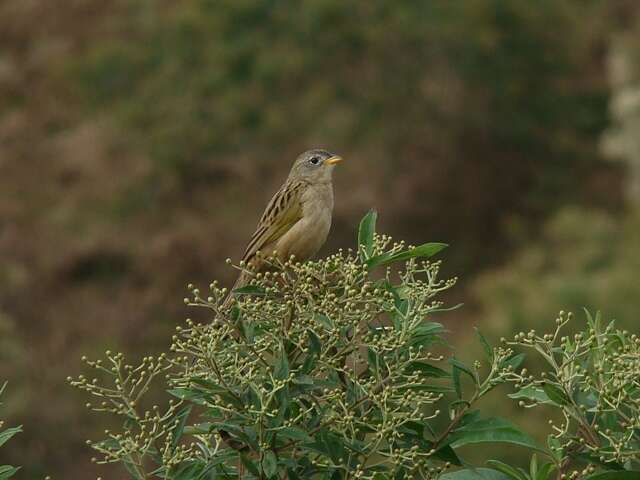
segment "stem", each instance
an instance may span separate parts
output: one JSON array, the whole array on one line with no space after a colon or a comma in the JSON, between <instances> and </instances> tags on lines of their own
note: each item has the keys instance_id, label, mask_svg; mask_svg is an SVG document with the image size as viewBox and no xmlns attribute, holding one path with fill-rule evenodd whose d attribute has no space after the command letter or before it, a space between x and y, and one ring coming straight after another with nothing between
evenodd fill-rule
<instances>
[{"instance_id":1,"label":"stem","mask_svg":"<svg viewBox=\"0 0 640 480\"><path fill-rule=\"evenodd\" d=\"M471 406L479 397L476 393L471 401L467 403L465 407L461 409L447 427L436 439L433 444L432 449L435 451L439 450L440 445L458 425Z\"/></svg>"}]
</instances>

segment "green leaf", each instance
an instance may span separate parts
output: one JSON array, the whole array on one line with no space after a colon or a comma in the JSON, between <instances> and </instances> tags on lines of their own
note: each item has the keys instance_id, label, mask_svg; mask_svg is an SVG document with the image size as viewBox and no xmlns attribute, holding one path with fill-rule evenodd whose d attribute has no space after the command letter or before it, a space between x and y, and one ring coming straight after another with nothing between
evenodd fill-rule
<instances>
[{"instance_id":1,"label":"green leaf","mask_svg":"<svg viewBox=\"0 0 640 480\"><path fill-rule=\"evenodd\" d=\"M249 458L246 454L242 453L241 452L240 456L242 464L246 467L248 471L256 477L260 479L261 475L260 470L254 461Z\"/></svg>"},{"instance_id":2,"label":"green leaf","mask_svg":"<svg viewBox=\"0 0 640 480\"><path fill-rule=\"evenodd\" d=\"M262 468L267 478L271 478L275 476L277 472L277 459L273 451L267 451L263 458L262 463Z\"/></svg>"},{"instance_id":3,"label":"green leaf","mask_svg":"<svg viewBox=\"0 0 640 480\"><path fill-rule=\"evenodd\" d=\"M22 426L17 426L19 427L15 427L7 429L1 432L0 433L0 446L2 446L3 445L15 435L22 432Z\"/></svg>"},{"instance_id":4,"label":"green leaf","mask_svg":"<svg viewBox=\"0 0 640 480\"><path fill-rule=\"evenodd\" d=\"M322 349L322 345L321 341L317 335L313 330L309 330L309 350L310 354L318 355L321 353Z\"/></svg>"},{"instance_id":5,"label":"green leaf","mask_svg":"<svg viewBox=\"0 0 640 480\"><path fill-rule=\"evenodd\" d=\"M287 474L286 478L287 478L290 480L301 480L301 479L298 475L293 469L289 468L287 470Z\"/></svg>"},{"instance_id":6,"label":"green leaf","mask_svg":"<svg viewBox=\"0 0 640 480\"><path fill-rule=\"evenodd\" d=\"M384 285L385 289L393 295L394 299L394 305L397 310L402 316L406 316L408 309L409 305L407 299L401 296L401 289L393 285L387 280L385 280Z\"/></svg>"},{"instance_id":7,"label":"green leaf","mask_svg":"<svg viewBox=\"0 0 640 480\"><path fill-rule=\"evenodd\" d=\"M525 474L519 470L511 466L499 461L495 460L487 460L487 465L503 473L513 480L528 480Z\"/></svg>"},{"instance_id":8,"label":"green leaf","mask_svg":"<svg viewBox=\"0 0 640 480\"><path fill-rule=\"evenodd\" d=\"M312 372L315 368L317 364L318 360L318 355L311 353L306 356L306 357L303 365L301 371L301 373L308 374Z\"/></svg>"},{"instance_id":9,"label":"green leaf","mask_svg":"<svg viewBox=\"0 0 640 480\"><path fill-rule=\"evenodd\" d=\"M412 258L430 258L449 246L443 243L427 243L414 248L393 254L389 253L384 253L373 258L369 258L366 262L367 266L370 270L377 267L394 263L406 261Z\"/></svg>"},{"instance_id":10,"label":"green leaf","mask_svg":"<svg viewBox=\"0 0 640 480\"><path fill-rule=\"evenodd\" d=\"M551 401L561 406L565 406L571 403L569 398L565 392L557 385L549 382L545 382L542 386L545 393Z\"/></svg>"},{"instance_id":11,"label":"green leaf","mask_svg":"<svg viewBox=\"0 0 640 480\"><path fill-rule=\"evenodd\" d=\"M360 247L360 250L364 255L363 261L369 259L373 253L375 230L376 232L377 213L375 210L371 210L360 222L358 237L358 243Z\"/></svg>"},{"instance_id":12,"label":"green leaf","mask_svg":"<svg viewBox=\"0 0 640 480\"><path fill-rule=\"evenodd\" d=\"M314 381L313 377L310 376L305 374L301 374L293 378L293 384L295 385L308 386L312 386L314 385Z\"/></svg>"},{"instance_id":13,"label":"green leaf","mask_svg":"<svg viewBox=\"0 0 640 480\"><path fill-rule=\"evenodd\" d=\"M224 393L219 395L221 399L224 403L233 405L236 408L241 410L245 408L244 403L242 399L238 397L238 395L230 393ZM212 398L209 403L216 403ZM198 402L193 402L196 403Z\"/></svg>"},{"instance_id":14,"label":"green leaf","mask_svg":"<svg viewBox=\"0 0 640 480\"><path fill-rule=\"evenodd\" d=\"M182 463L180 467L176 472L169 476L165 473L161 472L161 478L171 478L171 480L193 480L198 478L202 478L202 472L205 467L202 462L198 461L187 461Z\"/></svg>"},{"instance_id":15,"label":"green leaf","mask_svg":"<svg viewBox=\"0 0 640 480\"><path fill-rule=\"evenodd\" d=\"M18 471L19 471L20 467L15 467L8 465L3 465L5 466L0 466L0 480L6 480L10 478Z\"/></svg>"},{"instance_id":16,"label":"green leaf","mask_svg":"<svg viewBox=\"0 0 640 480\"><path fill-rule=\"evenodd\" d=\"M373 372L378 372L379 368L380 368L379 361L379 357L377 353L372 348L368 347L367 350L367 356L368 364L370 368Z\"/></svg>"},{"instance_id":17,"label":"green leaf","mask_svg":"<svg viewBox=\"0 0 640 480\"><path fill-rule=\"evenodd\" d=\"M496 470L484 468L480 468L472 470L470 469L465 470L461 470L451 473L445 474L439 477L439 480L509 480L510 477Z\"/></svg>"},{"instance_id":18,"label":"green leaf","mask_svg":"<svg viewBox=\"0 0 640 480\"><path fill-rule=\"evenodd\" d=\"M127 456L127 459L121 462L123 463L125 468L134 480L145 480L139 472L136 466L135 462L132 461L130 456Z\"/></svg>"},{"instance_id":19,"label":"green leaf","mask_svg":"<svg viewBox=\"0 0 640 480\"><path fill-rule=\"evenodd\" d=\"M343 438L326 430L322 430L316 434L315 441L313 447L317 450L328 456L331 460L337 464L341 464L345 458L345 446L343 440ZM312 448L310 444L308 448Z\"/></svg>"},{"instance_id":20,"label":"green leaf","mask_svg":"<svg viewBox=\"0 0 640 480\"><path fill-rule=\"evenodd\" d=\"M474 329L484 350L486 356L489 361L492 362L494 357L493 349L488 342L484 336L481 332L477 327L474 327Z\"/></svg>"},{"instance_id":21,"label":"green leaf","mask_svg":"<svg viewBox=\"0 0 640 480\"><path fill-rule=\"evenodd\" d=\"M561 445L560 441L550 434L547 438L548 451L551 455L556 461L558 463L562 461L565 453L564 449Z\"/></svg>"},{"instance_id":22,"label":"green leaf","mask_svg":"<svg viewBox=\"0 0 640 480\"><path fill-rule=\"evenodd\" d=\"M429 346L439 340L439 334L446 332L446 330L441 324L433 322L426 322L415 329L412 333L412 337L406 346L409 347L413 346L414 347L422 345L424 347Z\"/></svg>"},{"instance_id":23,"label":"green leaf","mask_svg":"<svg viewBox=\"0 0 640 480\"><path fill-rule=\"evenodd\" d=\"M471 424L475 423L481 419L481 414L479 410L469 410L463 416L458 425L458 429Z\"/></svg>"},{"instance_id":24,"label":"green leaf","mask_svg":"<svg viewBox=\"0 0 640 480\"><path fill-rule=\"evenodd\" d=\"M255 384L251 383L248 386L248 387L242 397L244 403L251 406L256 410L261 410L262 406L262 401L260 393L258 388Z\"/></svg>"},{"instance_id":25,"label":"green leaf","mask_svg":"<svg viewBox=\"0 0 640 480\"><path fill-rule=\"evenodd\" d=\"M334 330L335 327L333 323L330 318L323 314L316 313L314 316L314 320L328 330Z\"/></svg>"},{"instance_id":26,"label":"green leaf","mask_svg":"<svg viewBox=\"0 0 640 480\"><path fill-rule=\"evenodd\" d=\"M218 384L207 379L202 378L198 377L190 377L189 382L198 386L202 387L206 389L206 393L213 394L217 394L224 393L228 392L228 388L222 386Z\"/></svg>"},{"instance_id":27,"label":"green leaf","mask_svg":"<svg viewBox=\"0 0 640 480\"><path fill-rule=\"evenodd\" d=\"M597 311L594 318L587 308L583 308L584 311L587 318L587 322L590 328L597 332L602 332L602 316L601 311Z\"/></svg>"},{"instance_id":28,"label":"green leaf","mask_svg":"<svg viewBox=\"0 0 640 480\"><path fill-rule=\"evenodd\" d=\"M447 331L442 324L434 322L426 322L414 329L414 333L416 336L437 335L443 333Z\"/></svg>"},{"instance_id":29,"label":"green leaf","mask_svg":"<svg viewBox=\"0 0 640 480\"><path fill-rule=\"evenodd\" d=\"M551 480L551 476L552 472L556 469L555 465L552 463L547 463L540 467L537 473L535 478L532 480Z\"/></svg>"},{"instance_id":30,"label":"green leaf","mask_svg":"<svg viewBox=\"0 0 640 480\"><path fill-rule=\"evenodd\" d=\"M367 444L363 441L355 439L351 441L345 440L344 445L346 448L361 455L367 455Z\"/></svg>"},{"instance_id":31,"label":"green leaf","mask_svg":"<svg viewBox=\"0 0 640 480\"><path fill-rule=\"evenodd\" d=\"M266 292L263 288L256 286L252 285L249 285L233 290L234 295L247 295L262 296L266 296Z\"/></svg>"},{"instance_id":32,"label":"green leaf","mask_svg":"<svg viewBox=\"0 0 640 480\"><path fill-rule=\"evenodd\" d=\"M167 390L167 392L177 398L182 400L186 400L199 405L207 405L208 403L205 399L206 393L196 390L185 388L176 388L174 389Z\"/></svg>"},{"instance_id":33,"label":"green leaf","mask_svg":"<svg viewBox=\"0 0 640 480\"><path fill-rule=\"evenodd\" d=\"M585 463L592 464L595 466L602 466L605 470L618 471L624 471L625 469L623 465L617 462L607 462L602 460L598 457L594 455L583 452L584 453L572 454L573 457L578 460Z\"/></svg>"},{"instance_id":34,"label":"green leaf","mask_svg":"<svg viewBox=\"0 0 640 480\"><path fill-rule=\"evenodd\" d=\"M283 380L288 378L289 374L289 365L287 356L284 348L281 348L280 353L277 359L276 363L274 367L274 377L279 380Z\"/></svg>"},{"instance_id":35,"label":"green leaf","mask_svg":"<svg viewBox=\"0 0 640 480\"><path fill-rule=\"evenodd\" d=\"M520 353L509 358L505 360L500 364L500 368L504 369L510 367L515 371L523 362L526 356L524 353Z\"/></svg>"},{"instance_id":36,"label":"green leaf","mask_svg":"<svg viewBox=\"0 0 640 480\"><path fill-rule=\"evenodd\" d=\"M188 435L205 434L211 433L211 431L215 429L214 424L207 422L202 423L189 426L185 426L184 433Z\"/></svg>"},{"instance_id":37,"label":"green leaf","mask_svg":"<svg viewBox=\"0 0 640 480\"><path fill-rule=\"evenodd\" d=\"M302 367L301 373L308 374L312 372L315 368L322 350L322 345L320 340L316 333L312 330L307 331L309 334L308 353L306 356L304 363Z\"/></svg>"},{"instance_id":38,"label":"green leaf","mask_svg":"<svg viewBox=\"0 0 640 480\"><path fill-rule=\"evenodd\" d=\"M493 443L506 443L543 451L534 439L527 434L523 432L510 422L504 419L496 417L478 420L454 431L451 435L448 442L453 448L458 448L470 444Z\"/></svg>"},{"instance_id":39,"label":"green leaf","mask_svg":"<svg viewBox=\"0 0 640 480\"><path fill-rule=\"evenodd\" d=\"M458 368L468 375L474 382L474 384L477 380L477 378L476 373L459 360L456 358L450 358L449 363L455 367Z\"/></svg>"},{"instance_id":40,"label":"green leaf","mask_svg":"<svg viewBox=\"0 0 640 480\"><path fill-rule=\"evenodd\" d=\"M530 471L529 469L530 474L530 478L531 480L535 480L537 476L538 470L538 462L537 455L533 454L531 458L530 465Z\"/></svg>"},{"instance_id":41,"label":"green leaf","mask_svg":"<svg viewBox=\"0 0 640 480\"><path fill-rule=\"evenodd\" d=\"M599 473L586 477L585 480L636 480L640 479L640 471L617 471L613 472L607 472Z\"/></svg>"},{"instance_id":42,"label":"green leaf","mask_svg":"<svg viewBox=\"0 0 640 480\"><path fill-rule=\"evenodd\" d=\"M174 420L178 420L178 423L172 432L172 446L174 450L176 448L182 436L187 421L192 409L192 405L190 405L183 408L175 415Z\"/></svg>"},{"instance_id":43,"label":"green leaf","mask_svg":"<svg viewBox=\"0 0 640 480\"><path fill-rule=\"evenodd\" d=\"M252 321L247 321L239 320L237 323L239 329L242 336L249 344L253 343L255 335L255 325Z\"/></svg>"},{"instance_id":44,"label":"green leaf","mask_svg":"<svg viewBox=\"0 0 640 480\"><path fill-rule=\"evenodd\" d=\"M408 300L402 298L400 294L400 289L395 287L387 279L383 283L384 288L393 295L395 311L391 312L391 315L394 327L397 330L401 330L403 327L404 321L408 312L409 306Z\"/></svg>"},{"instance_id":45,"label":"green leaf","mask_svg":"<svg viewBox=\"0 0 640 480\"><path fill-rule=\"evenodd\" d=\"M284 422L286 414L290 407L291 403L291 391L289 387L285 385L285 387L280 389L275 395L276 403L278 407L277 411L277 415L268 419L267 424L273 428L282 426Z\"/></svg>"},{"instance_id":46,"label":"green leaf","mask_svg":"<svg viewBox=\"0 0 640 480\"><path fill-rule=\"evenodd\" d=\"M437 378L447 378L451 375L446 371L440 368L425 362L419 361L413 361L408 365L406 369L408 373L420 372L423 376Z\"/></svg>"},{"instance_id":47,"label":"green leaf","mask_svg":"<svg viewBox=\"0 0 640 480\"><path fill-rule=\"evenodd\" d=\"M516 392L507 396L513 399L525 399L529 400L534 401L541 404L551 404L553 403L542 388L539 388L533 385L529 385Z\"/></svg>"},{"instance_id":48,"label":"green leaf","mask_svg":"<svg viewBox=\"0 0 640 480\"><path fill-rule=\"evenodd\" d=\"M305 431L300 428L296 427L287 427L277 431L278 437L283 437L287 439L304 442L306 443L313 442L313 438Z\"/></svg>"},{"instance_id":49,"label":"green leaf","mask_svg":"<svg viewBox=\"0 0 640 480\"><path fill-rule=\"evenodd\" d=\"M458 466L462 466L462 462L455 451L450 445L446 445L434 453L435 457L445 462L449 462L454 465Z\"/></svg>"},{"instance_id":50,"label":"green leaf","mask_svg":"<svg viewBox=\"0 0 640 480\"><path fill-rule=\"evenodd\" d=\"M466 366L466 365L455 358L450 358L449 363L455 368L453 369L458 369L463 372L471 378L475 385L478 385L478 379L476 373L470 368Z\"/></svg>"},{"instance_id":51,"label":"green leaf","mask_svg":"<svg viewBox=\"0 0 640 480\"><path fill-rule=\"evenodd\" d=\"M406 434L410 435L421 440L425 438L424 436L425 424L421 422L415 421L406 421L403 425L399 427L399 431Z\"/></svg>"},{"instance_id":52,"label":"green leaf","mask_svg":"<svg viewBox=\"0 0 640 480\"><path fill-rule=\"evenodd\" d=\"M401 467L396 469L395 474L393 478L395 480L407 480L408 478L407 473L405 468ZM390 477L381 477L387 479Z\"/></svg>"}]
</instances>

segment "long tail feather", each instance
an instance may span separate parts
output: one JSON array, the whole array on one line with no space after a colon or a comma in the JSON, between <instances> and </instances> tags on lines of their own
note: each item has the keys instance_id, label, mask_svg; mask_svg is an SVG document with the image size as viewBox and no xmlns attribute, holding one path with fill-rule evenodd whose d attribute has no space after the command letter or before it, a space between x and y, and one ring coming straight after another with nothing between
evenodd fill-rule
<instances>
[{"instance_id":1,"label":"long tail feather","mask_svg":"<svg viewBox=\"0 0 640 480\"><path fill-rule=\"evenodd\" d=\"M235 283L229 292L223 304L223 308L227 308L232 305L234 300L234 296L233 292L238 289L246 285L251 277L248 272L242 271L238 277Z\"/></svg>"}]
</instances>

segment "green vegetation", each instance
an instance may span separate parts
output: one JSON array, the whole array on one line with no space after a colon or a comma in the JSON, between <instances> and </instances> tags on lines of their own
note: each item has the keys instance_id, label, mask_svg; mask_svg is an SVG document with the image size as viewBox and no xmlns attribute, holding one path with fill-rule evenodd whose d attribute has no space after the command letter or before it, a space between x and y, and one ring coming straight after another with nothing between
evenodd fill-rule
<instances>
[{"instance_id":1,"label":"green vegetation","mask_svg":"<svg viewBox=\"0 0 640 480\"><path fill-rule=\"evenodd\" d=\"M637 277L640 266L640 257L637 253L637 247L640 243L640 222L637 212L632 212L625 218L619 220L604 212L596 212L574 207L561 210L545 224L539 237L520 250L508 264L485 273L476 279L474 287L476 298L480 299L486 320L482 321L483 329L498 337L506 335L510 332L535 328L544 330L548 328L548 312L564 309L577 312L585 308L593 310L600 308L625 327L631 329L637 327L638 305L635 299L640 297L640 284Z\"/></svg>"},{"instance_id":2,"label":"green vegetation","mask_svg":"<svg viewBox=\"0 0 640 480\"><path fill-rule=\"evenodd\" d=\"M6 443L14 436L18 433L22 432L22 428L18 427L8 428L3 430L3 422L4 421L0 420L0 448ZM13 476L20 468L9 465L0 465L0 480L7 480ZM0 396L2 395L6 387L6 382L0 388ZM2 404L0 402L0 407Z\"/></svg>"},{"instance_id":3,"label":"green vegetation","mask_svg":"<svg viewBox=\"0 0 640 480\"><path fill-rule=\"evenodd\" d=\"M447 339L458 346L457 358L471 365L483 350L472 347L473 323L493 342L521 330L551 331L555 312L602 309L620 328L637 329L639 237L637 204L626 203L626 183L638 166L636 102L640 2L621 0L469 0L380 2L217 0L88 0L65 2L34 0L0 3L0 378L9 380L2 417L11 425L25 425L25 431L2 447L1 462L23 466L17 477L42 478L49 473L62 479L119 478L114 465L97 467L83 458L84 441L107 429L116 431L113 418L77 410L78 394L61 383L82 355L96 357L109 348L131 357L162 352L185 308L175 295L188 282L206 286L213 277L230 286L234 272L219 259L240 256L266 201L278 187L295 155L313 145L335 149L347 159L336 178L336 218L324 254L352 245L353 230L363 210L374 204L383 214L384 230L411 243L437 237L453 244L441 275L464 273L464 280L438 298L467 306L438 319L453 332ZM486 416L503 415L544 444L545 424L494 389L477 404ZM477 464L494 457L519 465L529 464L530 453L475 445L460 454ZM164 388L159 385L143 396L149 404L163 405ZM543 359L530 355L523 366L532 371L545 368ZM625 161L609 162L602 154L603 131L608 154ZM580 323L571 322L567 336L580 332Z\"/></svg>"},{"instance_id":4,"label":"green vegetation","mask_svg":"<svg viewBox=\"0 0 640 480\"><path fill-rule=\"evenodd\" d=\"M185 304L205 309L211 318L201 323L188 319L185 327L178 327L169 352L144 358L138 367L127 363L122 353L107 352L105 361L84 359L97 376L69 378L70 384L90 394L89 410L118 416L123 424L118 431L107 431L105 439L89 443L99 454L98 463L122 463L133 479L160 478L182 480L218 478L417 479L474 480L486 473L500 480L601 479L624 480L640 473L640 338L589 316L586 330L572 338L561 333L571 317L561 313L554 332L541 335L532 330L494 348L479 334L485 357L469 366L452 356L443 336L445 329L430 318L445 307L436 298L455 282L438 278L440 263L427 260L446 245L433 243L412 247L375 232L376 213L369 213L360 224L358 248L306 263L271 261L272 271L256 274L249 285L233 292L237 302L231 307L224 306L227 290L212 283L206 295L193 285ZM509 396L526 409L549 404L563 413L559 425L551 420L547 445L542 445L505 418L486 416L476 404L497 386L513 383L517 391ZM469 467L460 454L465 446L498 443L515 445L533 452L529 472L493 459L485 470L464 469L441 475L452 468ZM164 406L145 406L145 395L156 379L171 397ZM530 350L546 362L544 369L533 374L521 367L526 355L515 350Z\"/></svg>"},{"instance_id":5,"label":"green vegetation","mask_svg":"<svg viewBox=\"0 0 640 480\"><path fill-rule=\"evenodd\" d=\"M230 155L251 156L259 165L283 154L282 146L304 145L327 137L338 150L362 151L384 172L425 168L446 184L449 197L471 185L459 177L473 179L475 194L508 210L544 214L560 203L577 198L595 173L610 169L596 152L597 138L607 125L608 92L604 76L595 72L589 58L594 54L607 10L600 2L540 2L533 10L528 0L472 2L393 2L393 6L376 2L309 1L301 9L298 2L226 1L194 0L161 11L154 2L132 2L122 29L129 33L89 49L72 67L72 80L82 88L85 102L93 109L110 112L117 125L129 130L134 143L150 155L161 175L176 175L188 190L211 170L211 163ZM413 222L429 225L428 212L410 216ZM509 180L495 190L495 176ZM470 156L483 158L484 162L470 161ZM498 222L495 211L489 221Z\"/></svg>"}]
</instances>

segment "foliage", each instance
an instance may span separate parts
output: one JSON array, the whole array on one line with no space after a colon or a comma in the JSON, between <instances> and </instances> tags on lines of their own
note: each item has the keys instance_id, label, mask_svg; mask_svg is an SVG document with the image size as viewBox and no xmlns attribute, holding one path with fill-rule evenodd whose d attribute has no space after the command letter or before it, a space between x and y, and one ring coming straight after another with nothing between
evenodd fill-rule
<instances>
[{"instance_id":1,"label":"foliage","mask_svg":"<svg viewBox=\"0 0 640 480\"><path fill-rule=\"evenodd\" d=\"M508 368L502 379L514 383L517 391L508 396L519 401L521 407L528 409L549 405L562 413L562 420L558 425L548 411L543 411L537 418L547 418L552 431L547 440L547 446L543 451L548 461L540 464L536 455L532 457L529 472L495 460L487 461L488 466L503 475L495 477L516 480L545 480L556 477L562 479L617 479L621 480L638 478L640 471L640 336L615 328L614 321L605 326L599 313L594 317L587 313L587 329L574 335L562 335L562 330L570 322L572 315L561 312L556 321L556 328L553 333L539 334L534 330L518 333L512 341L502 340L506 346L531 351L533 355L543 360L545 367L535 374L524 369ZM448 480L471 480L476 478L474 471L464 470L442 477Z\"/></svg>"},{"instance_id":2,"label":"foliage","mask_svg":"<svg viewBox=\"0 0 640 480\"><path fill-rule=\"evenodd\" d=\"M392 205L400 219L426 227L442 221L450 232L468 240L474 230L502 229L504 217L509 212L546 213L558 204L580 195L574 185L589 187L586 179L611 168L596 151L597 136L607 126L607 85L596 58L608 8L599 2L544 1L534 6L527 0L472 2L416 2L404 0L392 3L327 1L283 2L194 0L166 9L161 1L127 2L129 14L118 36L84 51L70 70L70 80L80 87L88 107L108 112L116 125L130 137L132 142L153 158L158 176L175 176L187 189L218 172L216 164L249 158L254 168L265 168L269 162L282 160L284 146L294 152L319 141L346 152L363 152L361 162L378 166L371 182L393 170L403 189L414 197L425 195L466 217L472 209L462 236L456 225L434 214L440 210L428 205ZM496 186L495 177L511 179ZM385 188L394 188L386 177Z\"/></svg>"},{"instance_id":3,"label":"foliage","mask_svg":"<svg viewBox=\"0 0 640 480\"><path fill-rule=\"evenodd\" d=\"M160 2L130 3L129 27L136 25L135 43L124 37L88 51L75 71L90 103L113 110L126 123L151 136L146 140L154 153L171 164L194 169L213 150L246 146L246 139L262 144L289 136L292 129L301 131L330 129L329 121L339 114L342 140L384 136L416 142L417 124L407 130L414 118L428 119L435 127L438 121L465 121L458 129L482 125L488 135L504 142L504 147L524 140L532 153L550 149L544 135L532 136L528 130L540 128L554 135L570 134L566 154L579 146L572 142L605 126L606 90L585 85L583 89L567 89L557 82L564 78L576 79L589 68L583 58L594 44L582 41L591 34L578 24L603 8L593 1L579 12L547 0L533 10L527 1L471 3L465 2L396 2L393 7L365 2L309 1L301 9L291 0L277 3L195 0L167 10ZM482 111L457 110L463 106L442 93L437 83L449 79L450 94L460 91ZM549 21L563 26L563 35L547 30ZM405 117L397 126L380 112ZM171 147L167 152L159 149L162 144Z\"/></svg>"},{"instance_id":4,"label":"foliage","mask_svg":"<svg viewBox=\"0 0 640 480\"><path fill-rule=\"evenodd\" d=\"M505 265L485 272L475 279L473 287L474 296L480 303L484 314L483 331L498 338L516 331L533 329L544 330L548 328L548 311L580 311L585 307L591 310L601 309L617 320L622 328L633 328L640 303L640 284L637 280L637 273L640 268L640 256L637 247L640 241L640 216L638 211L631 211L625 217L619 218L602 211L573 207L560 210L544 225L538 237L532 240Z\"/></svg>"},{"instance_id":5,"label":"foliage","mask_svg":"<svg viewBox=\"0 0 640 480\"><path fill-rule=\"evenodd\" d=\"M544 333L556 327L548 312L566 311L581 312L585 307L591 311L602 310L610 318L616 320L618 328L637 332L637 313L640 306L640 283L636 280L640 266L640 256L637 246L640 241L640 218L637 211L631 210L621 218L603 211L576 207L561 209L546 222L540 232L503 265L489 270L472 280L472 297L479 307L483 332L490 338L510 337L514 332L534 330ZM545 424L529 411L497 402L488 402L483 407L489 413L494 409L502 414L509 408L508 416L540 440L546 435ZM529 355L525 364L530 370L545 369L545 363L541 356ZM566 327L565 335L574 335L582 330L581 322L570 322ZM466 349L464 359L468 361L481 354L480 347Z\"/></svg>"},{"instance_id":6,"label":"foliage","mask_svg":"<svg viewBox=\"0 0 640 480\"><path fill-rule=\"evenodd\" d=\"M510 357L508 349L496 352L490 373L482 379L477 371L451 358L449 372L441 355L443 326L427 319L443 307L434 297L454 284L454 280L438 280L439 262L423 260L444 247L438 243L409 248L375 232L375 213L369 214L361 224L358 250L338 253L316 262L270 261L274 270L256 274L248 286L234 292L237 303L230 309L223 304L228 292L213 283L206 299L196 287L185 303L209 310L214 322L200 325L189 319L172 340L172 356L146 357L138 368L125 364L122 354L107 353L108 364L86 360L89 366L105 375L109 384L81 376L70 383L101 399L99 405L87 405L94 411L112 413L123 417L123 430L91 445L102 455L98 462L123 462L134 478L205 478L209 475L241 476L244 472L259 478L305 477L324 478L381 478L409 474L418 478L432 478L449 465L461 463L454 449L467 444L496 440L531 445L532 441L503 419L480 419L469 407L499 381L500 367ZM165 409L141 410L141 394L148 389L152 379L166 373L169 393L174 398ZM449 421L442 427L441 410L434 405L456 391ZM474 380L473 394L464 400L459 376L470 375ZM405 267L401 270L376 273L376 267L398 262Z\"/></svg>"},{"instance_id":7,"label":"foliage","mask_svg":"<svg viewBox=\"0 0 640 480\"><path fill-rule=\"evenodd\" d=\"M22 431L21 426L17 427L9 428L2 430L3 425L3 421L0 420L0 448L14 436ZM19 467L14 467L10 465L0 465L0 480L6 480L12 477L19 469ZM6 387L6 382L0 388L0 397L4 391Z\"/></svg>"},{"instance_id":8,"label":"foliage","mask_svg":"<svg viewBox=\"0 0 640 480\"><path fill-rule=\"evenodd\" d=\"M126 363L122 354L107 352L107 362L85 360L103 379L70 378L70 383L98 399L98 404L87 404L92 411L112 413L122 418L122 429L90 444L100 454L97 463L122 462L134 479L276 478L363 479L419 478L434 479L453 466L464 466L459 450L470 445L506 442L546 456L543 464L533 455L529 474L495 460L488 463L492 478L547 480L554 471L563 473L578 460L586 463L582 476L613 469L631 469L637 461L636 431L638 339L609 328L601 332L599 319L590 321L591 334L572 341L558 336L566 321L562 317L555 335L521 334L503 346L493 347L477 332L487 360L468 366L449 354L443 327L429 318L444 307L435 297L456 282L437 278L441 264L427 259L445 246L433 243L412 247L375 232L376 215L373 211L361 221L357 251L342 251L321 260L302 263L267 258L272 270L253 274L250 284L233 292L236 301L229 307L227 290L212 282L206 295L192 285L186 304L207 310L211 321L201 324L188 319L184 327L178 327L168 354L145 358L137 368ZM554 401L570 418L584 421L575 426L568 421L545 448L506 419L485 416L474 406L496 386L508 382L517 383L516 399L527 398L527 405ZM525 355L512 349L524 345L549 358L553 369L537 381L520 368ZM164 379L170 399L165 407L145 407L144 396L155 379ZM443 476L452 480L472 479L479 471L462 470ZM581 435L599 422L604 422L598 431L607 444ZM611 427L620 415L627 423Z\"/></svg>"},{"instance_id":9,"label":"foliage","mask_svg":"<svg viewBox=\"0 0 640 480\"><path fill-rule=\"evenodd\" d=\"M588 327L586 331L578 333L573 336L561 335L561 329L568 323L571 315L560 313L555 332L540 336L533 330L518 334L515 339L507 344L531 349L547 362L547 370L535 375L524 370L507 378L515 382L518 392L511 397L521 399L521 405L530 408L543 404L549 404L562 410L563 420L559 426L550 422L554 432L549 444L563 467L573 461L581 460L593 463L610 465L613 469L621 470L626 466L640 468L640 338L635 334L616 329L614 322L604 325L600 315L593 317L588 314Z\"/></svg>"}]
</instances>

